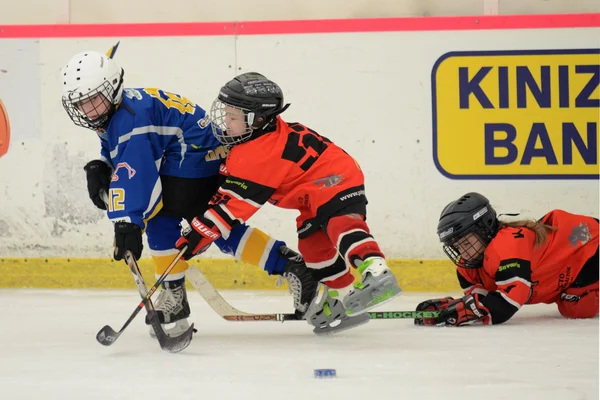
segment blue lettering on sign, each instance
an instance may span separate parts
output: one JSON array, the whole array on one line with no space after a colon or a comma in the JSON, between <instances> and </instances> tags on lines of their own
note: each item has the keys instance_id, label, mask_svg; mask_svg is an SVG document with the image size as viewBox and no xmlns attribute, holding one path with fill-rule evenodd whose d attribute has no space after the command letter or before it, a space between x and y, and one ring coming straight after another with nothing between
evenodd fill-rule
<instances>
[{"instance_id":1,"label":"blue lettering on sign","mask_svg":"<svg viewBox=\"0 0 600 400\"><path fill-rule=\"evenodd\" d=\"M587 140L588 146L586 147L581 135L573 123L562 123L562 132L563 164L571 165L573 162L573 152L572 145L574 144L586 164L591 165L598 163L597 142L597 134L598 126L596 122L587 122Z\"/></svg>"},{"instance_id":2,"label":"blue lettering on sign","mask_svg":"<svg viewBox=\"0 0 600 400\"><path fill-rule=\"evenodd\" d=\"M518 149L514 142L517 136L517 130L512 124L504 123L486 123L484 128L485 160L485 165L507 165L516 162L518 157ZM573 152L575 147L585 163L591 165L598 163L597 140L598 123L594 122L588 122L586 128L587 147L581 135L574 123L566 122L562 124L562 163L568 165L573 164ZM532 125L519 165L529 165L534 157L545 158L547 165L557 165L558 161L545 124L537 121ZM507 155L503 156L495 156L496 149L504 149ZM537 147L538 139L541 146Z\"/></svg>"},{"instance_id":3,"label":"blue lettering on sign","mask_svg":"<svg viewBox=\"0 0 600 400\"><path fill-rule=\"evenodd\" d=\"M550 66L541 66L541 84L539 87L531 72L527 66L517 66L516 70L517 94L517 108L527 108L527 89L530 91L540 108L551 108L550 83Z\"/></svg>"},{"instance_id":4,"label":"blue lettering on sign","mask_svg":"<svg viewBox=\"0 0 600 400\"><path fill-rule=\"evenodd\" d=\"M530 165L533 157L545 158L548 165L557 165L558 163L555 153L552 147L551 141L544 123L537 122L533 124L525 147L523 156L520 165ZM541 143L541 148L537 148L536 145L539 139Z\"/></svg>"},{"instance_id":5,"label":"blue lettering on sign","mask_svg":"<svg viewBox=\"0 0 600 400\"><path fill-rule=\"evenodd\" d=\"M600 99L590 99L591 94L600 86L600 65L576 65L576 73L588 74L592 74L592 76L588 82L584 87L576 98L575 103L575 107L586 108L596 108L600 107Z\"/></svg>"},{"instance_id":6,"label":"blue lettering on sign","mask_svg":"<svg viewBox=\"0 0 600 400\"><path fill-rule=\"evenodd\" d=\"M496 67L498 71L498 97L496 107L485 92L481 85L494 67L484 66L476 70L473 75L473 68L465 67L459 67L459 103L461 109L470 109L475 102L485 109L506 109L510 107L509 98L509 75L511 71L507 66ZM531 94L540 108L551 108L552 98L551 71L550 66L545 65L539 67L540 83L535 80L530 66L517 66L514 70L516 81L516 92L517 108L527 108L527 92ZM587 82L575 99L574 108L587 108L600 107L600 99L591 98L592 93L600 86L600 65L576 65L574 73L590 75ZM568 66L563 65L558 67L558 91L559 107L568 108L570 103L569 88L569 70Z\"/></svg>"},{"instance_id":7,"label":"blue lettering on sign","mask_svg":"<svg viewBox=\"0 0 600 400\"><path fill-rule=\"evenodd\" d=\"M517 136L516 128L512 125L507 123L486 123L484 131L485 137L485 165L505 165L514 163L518 156L518 149L513 143ZM503 157L494 156L496 148L503 148L508 151L508 155ZM505 132L506 137L499 139L496 138L495 132Z\"/></svg>"},{"instance_id":8,"label":"blue lettering on sign","mask_svg":"<svg viewBox=\"0 0 600 400\"><path fill-rule=\"evenodd\" d=\"M460 109L466 109L470 108L470 95L473 94L483 108L494 108L491 102L483 90L480 86L481 82L486 76L491 71L492 67L484 67L480 68L473 78L469 80L469 67L459 67L459 83Z\"/></svg>"}]
</instances>

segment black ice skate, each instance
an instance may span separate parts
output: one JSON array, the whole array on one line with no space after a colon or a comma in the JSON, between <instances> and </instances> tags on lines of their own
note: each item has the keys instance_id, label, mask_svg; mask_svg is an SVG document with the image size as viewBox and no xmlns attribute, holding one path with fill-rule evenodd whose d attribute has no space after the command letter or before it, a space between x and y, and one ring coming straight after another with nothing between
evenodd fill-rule
<instances>
[{"instance_id":1,"label":"black ice skate","mask_svg":"<svg viewBox=\"0 0 600 400\"><path fill-rule=\"evenodd\" d=\"M187 319L190 315L190 309L184 282L170 282L166 281L162 283L160 292L156 302L154 304L157 315L166 333L170 336L178 336L187 330L189 326ZM151 327L149 331L151 337L156 338L154 331ZM146 324L150 324L146 316Z\"/></svg>"},{"instance_id":2,"label":"black ice skate","mask_svg":"<svg viewBox=\"0 0 600 400\"><path fill-rule=\"evenodd\" d=\"M346 310L341 302L328 296L328 290L315 276L315 271L307 267L302 256L285 246L281 246L279 250L282 255L290 260L284 269L283 276L288 281L288 290L292 294L295 313L298 318L305 319L310 325L314 326L313 332L317 334L326 334L344 331L366 323L370 320L367 314L358 317L350 318L346 315ZM321 285L324 292L318 297Z\"/></svg>"},{"instance_id":3,"label":"black ice skate","mask_svg":"<svg viewBox=\"0 0 600 400\"><path fill-rule=\"evenodd\" d=\"M318 291L318 283L313 274L313 270L307 268L301 256L299 254L297 260L292 258L285 268L282 276L288 281L288 289L293 297L293 304L295 309L295 313L300 319L304 319L305 314L316 296Z\"/></svg>"}]
</instances>

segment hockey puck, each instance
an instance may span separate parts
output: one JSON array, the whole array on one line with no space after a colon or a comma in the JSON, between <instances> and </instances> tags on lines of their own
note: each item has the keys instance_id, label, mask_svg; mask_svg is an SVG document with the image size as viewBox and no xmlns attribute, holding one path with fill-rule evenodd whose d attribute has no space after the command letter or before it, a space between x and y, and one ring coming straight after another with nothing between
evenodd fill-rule
<instances>
[{"instance_id":1,"label":"hockey puck","mask_svg":"<svg viewBox=\"0 0 600 400\"><path fill-rule=\"evenodd\" d=\"M314 378L325 379L333 378L337 377L336 370L334 369L315 369L314 372Z\"/></svg>"}]
</instances>

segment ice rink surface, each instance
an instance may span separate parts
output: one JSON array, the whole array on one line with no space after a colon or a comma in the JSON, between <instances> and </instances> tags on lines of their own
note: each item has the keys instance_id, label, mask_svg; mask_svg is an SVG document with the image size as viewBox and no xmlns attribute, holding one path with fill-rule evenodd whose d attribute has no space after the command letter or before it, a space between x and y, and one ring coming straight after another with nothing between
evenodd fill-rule
<instances>
[{"instance_id":1,"label":"ice rink surface","mask_svg":"<svg viewBox=\"0 0 600 400\"><path fill-rule=\"evenodd\" d=\"M526 306L506 325L456 328L414 327L411 320L372 321L361 327L333 336L316 337L306 322L230 322L223 320L207 306L198 294L190 290L188 294L198 332L190 346L180 354L167 354L148 336L142 312L112 347L103 347L94 340L98 330L107 323L118 331L140 300L136 291L48 290L0 290L2 317L0 328L0 399L228 399L293 400L341 399L348 400L478 399L482 400L509 399L572 400L599 399L599 317L592 320L567 320L560 317L555 305ZM291 297L281 292L223 292L224 297L241 310L252 312L291 312ZM398 299L379 308L383 311L413 310L417 302L440 294L404 294ZM312 377L315 368L335 368L339 377L322 381Z\"/></svg>"}]
</instances>

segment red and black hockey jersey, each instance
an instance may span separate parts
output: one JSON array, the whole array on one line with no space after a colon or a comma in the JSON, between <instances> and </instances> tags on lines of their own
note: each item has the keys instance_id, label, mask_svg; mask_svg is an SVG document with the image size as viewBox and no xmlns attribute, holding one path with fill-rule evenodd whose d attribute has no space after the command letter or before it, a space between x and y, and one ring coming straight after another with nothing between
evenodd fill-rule
<instances>
[{"instance_id":1,"label":"red and black hockey jersey","mask_svg":"<svg viewBox=\"0 0 600 400\"><path fill-rule=\"evenodd\" d=\"M476 293L486 294L482 302L490 311L490 319L483 322L496 324L506 322L523 304L550 303L556 302L563 291L571 285L584 265L598 251L598 240L599 225L597 220L586 216L571 214L561 210L554 210L543 217L539 222L556 227L555 231L549 232L545 244L535 247L535 232L525 228L503 227L485 250L483 268L457 268L458 278L465 294Z\"/></svg>"},{"instance_id":2,"label":"red and black hockey jersey","mask_svg":"<svg viewBox=\"0 0 600 400\"><path fill-rule=\"evenodd\" d=\"M278 116L276 130L244 143L232 147L226 161L227 178L211 201L209 209L204 216L213 221L225 238L233 225L246 221L263 205L268 202L278 207L300 211L300 216L296 219L299 237L306 236L319 228L326 218L335 212L350 205L362 202L366 204L364 188L364 177L357 162L341 148L309 128L299 123L287 123Z\"/></svg>"}]
</instances>

